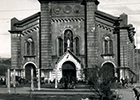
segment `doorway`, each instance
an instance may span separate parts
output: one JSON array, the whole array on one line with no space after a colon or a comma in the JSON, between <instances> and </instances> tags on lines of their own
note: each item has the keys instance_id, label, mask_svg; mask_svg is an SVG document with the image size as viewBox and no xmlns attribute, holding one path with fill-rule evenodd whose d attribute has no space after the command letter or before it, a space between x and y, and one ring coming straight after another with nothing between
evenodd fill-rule
<instances>
[{"instance_id":1,"label":"doorway","mask_svg":"<svg viewBox=\"0 0 140 100\"><path fill-rule=\"evenodd\" d=\"M101 71L101 76L104 82L105 81L110 81L114 79L115 75L114 65L111 63L106 63L102 66Z\"/></svg>"},{"instance_id":2,"label":"doorway","mask_svg":"<svg viewBox=\"0 0 140 100\"><path fill-rule=\"evenodd\" d=\"M62 66L62 76L63 78L67 78L67 80L68 82L75 81L74 79L76 79L76 67L74 63L69 61L65 62Z\"/></svg>"},{"instance_id":3,"label":"doorway","mask_svg":"<svg viewBox=\"0 0 140 100\"><path fill-rule=\"evenodd\" d=\"M25 79L29 81L31 80L31 70L33 67L33 77L36 77L36 69L34 65L32 64L27 64L25 67Z\"/></svg>"}]
</instances>

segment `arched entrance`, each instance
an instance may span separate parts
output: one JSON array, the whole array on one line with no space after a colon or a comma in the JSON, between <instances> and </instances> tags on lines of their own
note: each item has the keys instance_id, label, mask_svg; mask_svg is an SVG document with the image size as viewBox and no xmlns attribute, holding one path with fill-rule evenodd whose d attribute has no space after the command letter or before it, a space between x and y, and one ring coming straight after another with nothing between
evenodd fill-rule
<instances>
[{"instance_id":1,"label":"arched entrance","mask_svg":"<svg viewBox=\"0 0 140 100\"><path fill-rule=\"evenodd\" d=\"M104 64L103 65L101 69L101 76L104 82L105 81L112 81L110 80L114 79L115 75L114 65L111 63L108 62Z\"/></svg>"},{"instance_id":2,"label":"arched entrance","mask_svg":"<svg viewBox=\"0 0 140 100\"><path fill-rule=\"evenodd\" d=\"M34 65L32 64L27 64L25 67L25 79L30 80L31 80L31 70L33 67L33 77L36 77L36 69Z\"/></svg>"},{"instance_id":3,"label":"arched entrance","mask_svg":"<svg viewBox=\"0 0 140 100\"><path fill-rule=\"evenodd\" d=\"M76 79L76 68L75 64L69 61L65 62L62 66L62 77L63 77L67 78L68 82L73 81L71 80Z\"/></svg>"}]
</instances>

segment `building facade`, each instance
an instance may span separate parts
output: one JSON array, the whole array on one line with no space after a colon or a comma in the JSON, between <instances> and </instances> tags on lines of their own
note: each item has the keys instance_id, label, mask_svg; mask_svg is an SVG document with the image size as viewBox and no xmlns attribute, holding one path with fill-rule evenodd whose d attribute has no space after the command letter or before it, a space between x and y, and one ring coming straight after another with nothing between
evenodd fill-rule
<instances>
[{"instance_id":1,"label":"building facade","mask_svg":"<svg viewBox=\"0 0 140 100\"><path fill-rule=\"evenodd\" d=\"M31 78L31 68L33 68L34 77L40 76L38 73L41 73L41 77L45 77L45 79L52 81L56 78L59 82L62 77L72 78L73 77L79 80L83 80L88 79L94 75L95 70L101 70L103 78L106 79L117 77L118 79L127 77L130 78L136 74L133 72L134 62L134 50L135 46L134 41L134 29L132 25L127 23L127 14L122 14L118 17L113 16L98 10L98 0L88 0L84 1L80 0L39 0L41 8L41 11L37 13L22 20L19 20L15 18L11 19L11 30L9 31L11 34L11 65L13 69L16 69L16 75L29 79Z\"/></svg>"},{"instance_id":2,"label":"building facade","mask_svg":"<svg viewBox=\"0 0 140 100\"><path fill-rule=\"evenodd\" d=\"M135 49L135 67L133 68L135 73L136 73L137 77L137 82L140 82L140 73L139 75L140 69L140 49Z\"/></svg>"}]
</instances>

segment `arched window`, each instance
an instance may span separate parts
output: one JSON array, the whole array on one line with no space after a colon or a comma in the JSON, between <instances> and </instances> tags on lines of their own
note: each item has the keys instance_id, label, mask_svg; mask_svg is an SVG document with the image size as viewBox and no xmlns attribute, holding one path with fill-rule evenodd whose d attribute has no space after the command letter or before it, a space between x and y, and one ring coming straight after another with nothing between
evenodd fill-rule
<instances>
[{"instance_id":1,"label":"arched window","mask_svg":"<svg viewBox=\"0 0 140 100\"><path fill-rule=\"evenodd\" d=\"M69 48L72 52L73 50L73 34L71 30L66 30L64 33L64 49L65 53L68 47L68 41L70 41L69 47L70 46Z\"/></svg>"},{"instance_id":2,"label":"arched window","mask_svg":"<svg viewBox=\"0 0 140 100\"><path fill-rule=\"evenodd\" d=\"M104 49L103 53L106 54L113 54L113 43L109 36L105 36L103 43L103 51Z\"/></svg>"},{"instance_id":3,"label":"arched window","mask_svg":"<svg viewBox=\"0 0 140 100\"><path fill-rule=\"evenodd\" d=\"M105 49L104 53L107 54L108 52L108 41L104 40L104 49L105 47L104 51Z\"/></svg>"},{"instance_id":4,"label":"arched window","mask_svg":"<svg viewBox=\"0 0 140 100\"><path fill-rule=\"evenodd\" d=\"M75 51L76 55L79 55L79 48L80 50L79 45L79 38L77 36L75 39Z\"/></svg>"},{"instance_id":5,"label":"arched window","mask_svg":"<svg viewBox=\"0 0 140 100\"><path fill-rule=\"evenodd\" d=\"M32 38L28 38L25 44L26 48L25 46L25 56L27 54L29 56L33 56L35 53L35 46L34 42Z\"/></svg>"},{"instance_id":6,"label":"arched window","mask_svg":"<svg viewBox=\"0 0 140 100\"><path fill-rule=\"evenodd\" d=\"M34 41L32 41L31 44L31 55L34 55L35 53L35 48Z\"/></svg>"},{"instance_id":7,"label":"arched window","mask_svg":"<svg viewBox=\"0 0 140 100\"><path fill-rule=\"evenodd\" d=\"M30 42L27 41L27 55L30 55Z\"/></svg>"},{"instance_id":8,"label":"arched window","mask_svg":"<svg viewBox=\"0 0 140 100\"><path fill-rule=\"evenodd\" d=\"M58 53L60 57L63 53L63 40L60 38L58 38Z\"/></svg>"},{"instance_id":9,"label":"arched window","mask_svg":"<svg viewBox=\"0 0 140 100\"><path fill-rule=\"evenodd\" d=\"M113 44L112 40L109 40L109 53L112 54L113 52Z\"/></svg>"}]
</instances>

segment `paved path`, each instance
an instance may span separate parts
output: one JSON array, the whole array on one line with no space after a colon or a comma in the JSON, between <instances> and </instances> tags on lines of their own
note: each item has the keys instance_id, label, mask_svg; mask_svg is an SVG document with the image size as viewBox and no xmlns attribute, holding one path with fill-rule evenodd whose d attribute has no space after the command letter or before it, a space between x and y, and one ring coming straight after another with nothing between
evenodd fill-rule
<instances>
[{"instance_id":1,"label":"paved path","mask_svg":"<svg viewBox=\"0 0 140 100\"><path fill-rule=\"evenodd\" d=\"M130 89L118 89L118 93L121 94L122 100L136 100L134 97L134 92L133 94L132 88L128 88Z\"/></svg>"}]
</instances>

